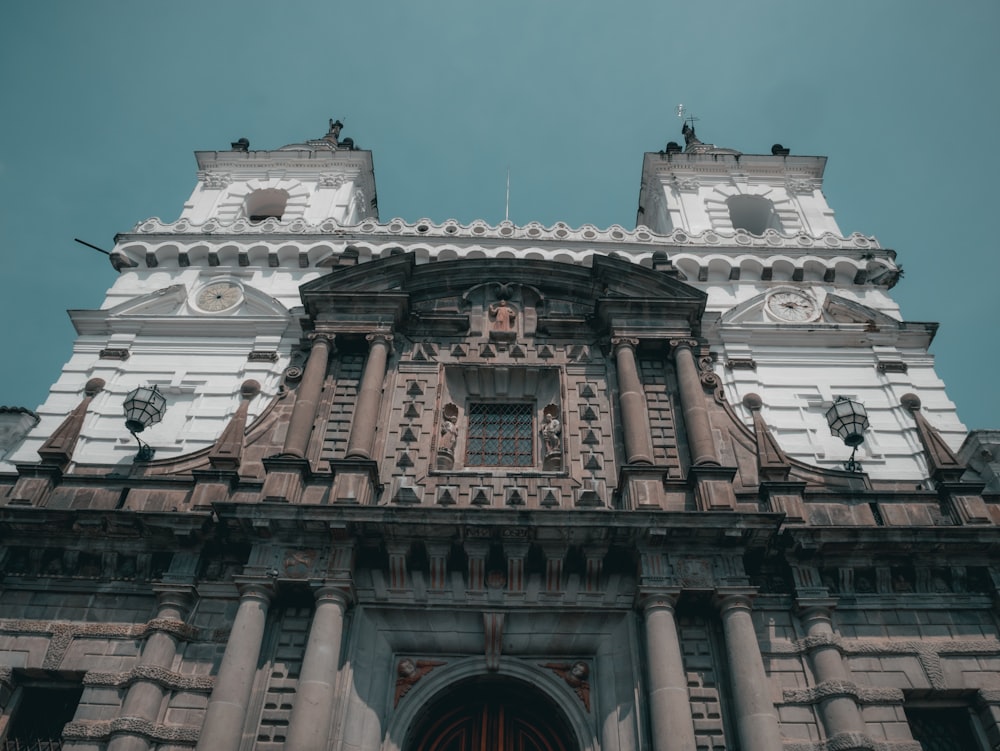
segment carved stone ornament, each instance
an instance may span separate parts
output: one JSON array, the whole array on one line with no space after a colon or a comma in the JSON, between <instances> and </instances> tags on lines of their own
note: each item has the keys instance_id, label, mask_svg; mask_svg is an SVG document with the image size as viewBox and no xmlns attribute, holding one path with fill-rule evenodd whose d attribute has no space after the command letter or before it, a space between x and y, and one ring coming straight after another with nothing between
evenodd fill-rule
<instances>
[{"instance_id":1,"label":"carved stone ornament","mask_svg":"<svg viewBox=\"0 0 1000 751\"><path fill-rule=\"evenodd\" d=\"M230 174L218 172L206 171L199 173L198 177L207 189L223 189L229 186L233 182Z\"/></svg>"},{"instance_id":2,"label":"carved stone ornament","mask_svg":"<svg viewBox=\"0 0 1000 751\"><path fill-rule=\"evenodd\" d=\"M109 348L100 349L99 356L100 359L111 360L117 360L124 361L129 359L130 353L127 348Z\"/></svg>"},{"instance_id":3,"label":"carved stone ornament","mask_svg":"<svg viewBox=\"0 0 1000 751\"><path fill-rule=\"evenodd\" d=\"M394 706L398 706L400 699L408 693L417 682L436 667L446 664L442 661L426 660L403 658L398 662L396 670L397 674L394 699Z\"/></svg>"},{"instance_id":4,"label":"carved stone ornament","mask_svg":"<svg viewBox=\"0 0 1000 751\"><path fill-rule=\"evenodd\" d=\"M817 188L817 182L810 178L799 178L791 177L786 180L786 190L791 194L810 194Z\"/></svg>"},{"instance_id":5,"label":"carved stone ornament","mask_svg":"<svg viewBox=\"0 0 1000 751\"><path fill-rule=\"evenodd\" d=\"M334 174L322 174L319 178L318 183L320 187L338 189L344 184L345 180L344 175Z\"/></svg>"},{"instance_id":6,"label":"carved stone ornament","mask_svg":"<svg viewBox=\"0 0 1000 751\"><path fill-rule=\"evenodd\" d=\"M695 176L673 175L673 184L676 189L680 191L695 191L700 187L700 183L697 177Z\"/></svg>"},{"instance_id":7,"label":"carved stone ornament","mask_svg":"<svg viewBox=\"0 0 1000 751\"><path fill-rule=\"evenodd\" d=\"M589 667L584 661L578 661L574 663L545 663L541 666L551 670L561 677L569 687L573 689L584 705L586 711L590 714L590 700Z\"/></svg>"},{"instance_id":8,"label":"carved stone ornament","mask_svg":"<svg viewBox=\"0 0 1000 751\"><path fill-rule=\"evenodd\" d=\"M306 578L312 570L318 557L317 550L290 550L285 554L282 564L284 575L289 578L298 579Z\"/></svg>"}]
</instances>

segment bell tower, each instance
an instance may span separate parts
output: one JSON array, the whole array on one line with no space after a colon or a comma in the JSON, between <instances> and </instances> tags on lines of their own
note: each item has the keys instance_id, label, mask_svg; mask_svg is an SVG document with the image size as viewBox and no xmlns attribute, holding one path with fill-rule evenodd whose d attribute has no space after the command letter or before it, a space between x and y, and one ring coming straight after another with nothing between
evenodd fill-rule
<instances>
[{"instance_id":1,"label":"bell tower","mask_svg":"<svg viewBox=\"0 0 1000 751\"><path fill-rule=\"evenodd\" d=\"M690 234L710 232L729 234L742 230L754 235L764 235L769 230L782 235L804 235L817 240L828 233L839 236L841 232L822 192L822 182L827 158L819 156L793 156L779 144L773 145L770 155L751 155L701 142L692 126L685 124L683 132L686 144L683 148L676 142L669 142L663 151L645 154L637 224L644 224L657 233L668 234L678 229Z\"/></svg>"},{"instance_id":2,"label":"bell tower","mask_svg":"<svg viewBox=\"0 0 1000 751\"><path fill-rule=\"evenodd\" d=\"M373 167L371 152L357 149L351 138L339 139L343 123L331 119L328 133L323 137L289 145L270 151L252 151L248 139L242 138L233 143L230 151L197 151L198 181L181 214L181 220L197 226L212 221L225 226L241 221L252 226L268 221L316 224L330 219L340 224L354 224L366 218L378 219Z\"/></svg>"}]
</instances>

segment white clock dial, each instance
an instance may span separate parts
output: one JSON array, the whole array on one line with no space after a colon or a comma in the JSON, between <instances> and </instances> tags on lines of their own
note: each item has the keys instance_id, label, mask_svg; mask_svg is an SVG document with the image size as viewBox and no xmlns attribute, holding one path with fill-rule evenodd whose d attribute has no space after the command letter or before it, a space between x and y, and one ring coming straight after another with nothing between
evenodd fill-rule
<instances>
[{"instance_id":1,"label":"white clock dial","mask_svg":"<svg viewBox=\"0 0 1000 751\"><path fill-rule=\"evenodd\" d=\"M815 320L818 316L819 312L816 302L808 295L793 291L779 291L772 294L767 298L766 307L769 314L778 320L797 323Z\"/></svg>"},{"instance_id":2,"label":"white clock dial","mask_svg":"<svg viewBox=\"0 0 1000 751\"><path fill-rule=\"evenodd\" d=\"M217 282L206 287L197 295L197 306L203 310L210 312L217 312L233 308L243 300L243 293L240 286L231 282Z\"/></svg>"}]
</instances>

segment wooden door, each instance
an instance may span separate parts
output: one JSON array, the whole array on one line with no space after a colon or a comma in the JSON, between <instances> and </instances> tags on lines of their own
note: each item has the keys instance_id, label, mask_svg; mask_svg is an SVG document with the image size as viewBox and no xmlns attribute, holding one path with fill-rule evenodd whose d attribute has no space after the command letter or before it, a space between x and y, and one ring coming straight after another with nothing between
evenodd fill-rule
<instances>
[{"instance_id":1,"label":"wooden door","mask_svg":"<svg viewBox=\"0 0 1000 751\"><path fill-rule=\"evenodd\" d=\"M571 741L564 723L560 721L558 710L529 686L517 692L502 684L490 683L457 689L442 700L435 703L418 727L408 751L575 751L576 744Z\"/></svg>"}]
</instances>

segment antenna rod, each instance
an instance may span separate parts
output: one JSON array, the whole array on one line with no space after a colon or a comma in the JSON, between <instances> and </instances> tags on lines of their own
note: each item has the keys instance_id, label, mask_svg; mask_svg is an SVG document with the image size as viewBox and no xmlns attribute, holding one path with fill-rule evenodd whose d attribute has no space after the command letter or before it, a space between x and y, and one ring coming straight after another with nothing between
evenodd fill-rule
<instances>
[{"instance_id":1,"label":"antenna rod","mask_svg":"<svg viewBox=\"0 0 1000 751\"><path fill-rule=\"evenodd\" d=\"M505 221L509 221L509 208L510 186L510 169L508 165L507 170L506 192L505 207Z\"/></svg>"},{"instance_id":2,"label":"antenna rod","mask_svg":"<svg viewBox=\"0 0 1000 751\"><path fill-rule=\"evenodd\" d=\"M94 245L77 238L74 238L74 241L106 255L110 256L110 253Z\"/></svg>"}]
</instances>

